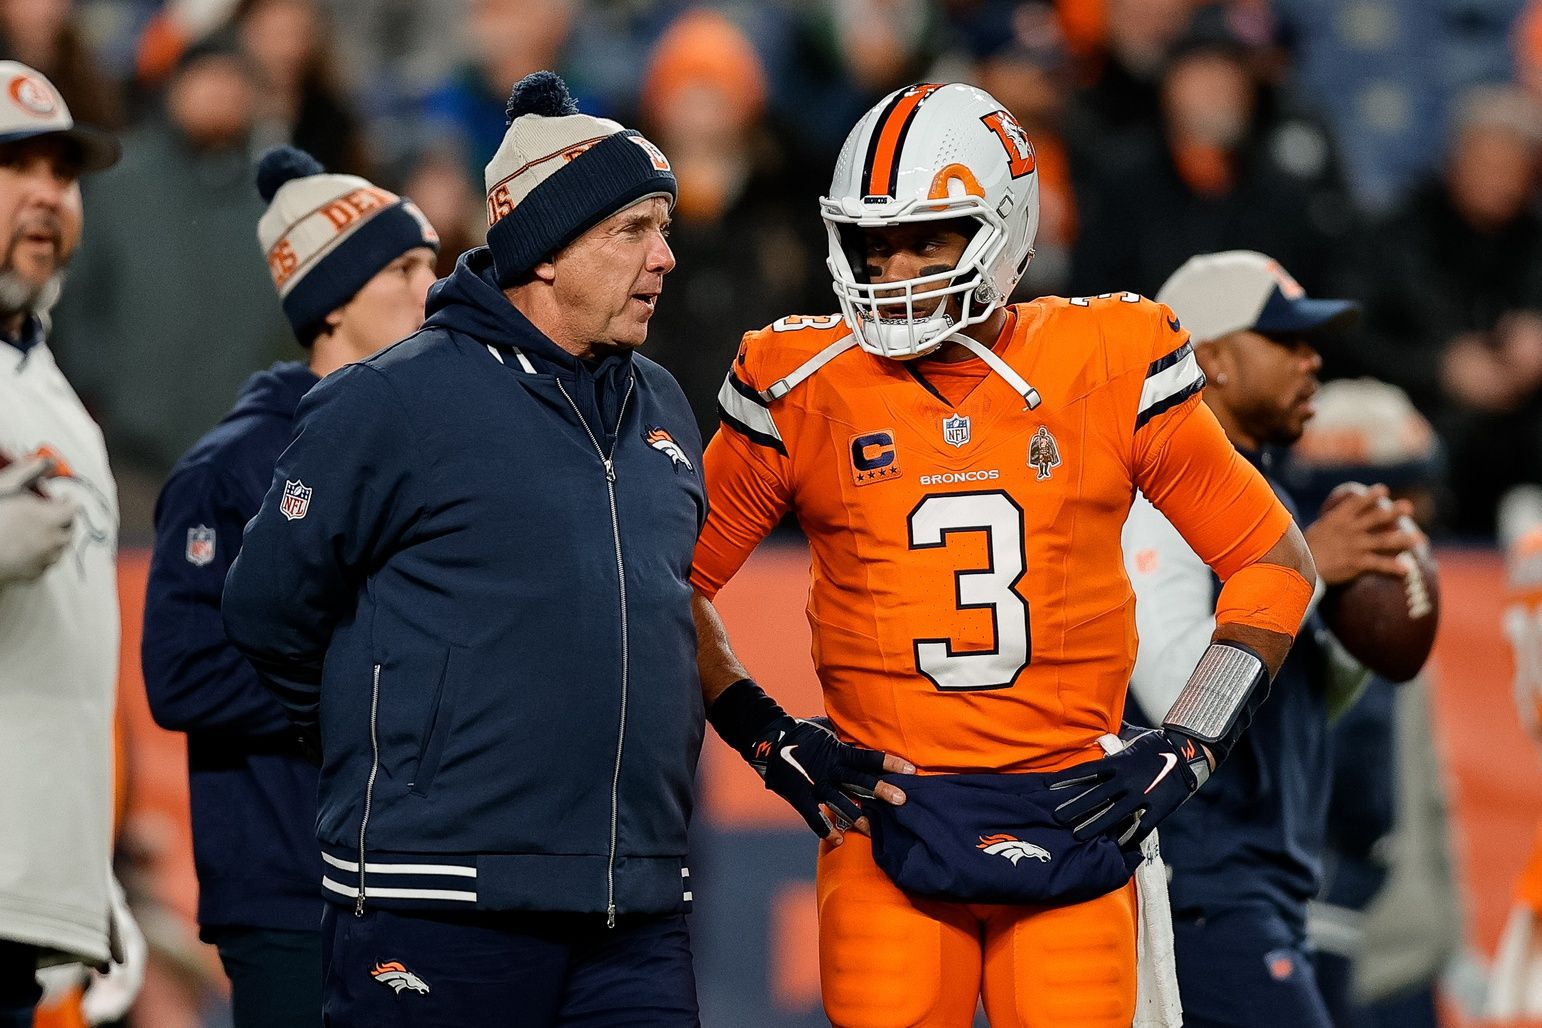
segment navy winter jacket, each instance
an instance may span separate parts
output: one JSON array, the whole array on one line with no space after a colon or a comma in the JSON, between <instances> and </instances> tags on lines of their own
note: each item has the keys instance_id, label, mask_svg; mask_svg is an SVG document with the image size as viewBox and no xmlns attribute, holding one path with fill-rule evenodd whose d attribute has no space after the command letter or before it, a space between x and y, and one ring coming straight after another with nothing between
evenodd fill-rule
<instances>
[{"instance_id":1,"label":"navy winter jacket","mask_svg":"<svg viewBox=\"0 0 1542 1028\"><path fill-rule=\"evenodd\" d=\"M178 462L158 499L155 516L156 536L145 605L141 660L151 712L161 727L187 733L194 857L200 886L198 920L206 932L225 926L315 931L319 927L321 862L314 841L318 771L299 755L285 710L260 682L250 663L228 642L220 618L220 598L226 574L240 547L244 526L257 511L271 481L274 464L290 439L296 407L318 378L302 363L285 363L249 378L235 407Z\"/></svg>"},{"instance_id":2,"label":"navy winter jacket","mask_svg":"<svg viewBox=\"0 0 1542 1028\"><path fill-rule=\"evenodd\" d=\"M319 721L323 749L319 825L327 893L333 901L413 908L655 913L687 910L686 836L703 723L689 576L694 542L706 513L698 433L681 389L656 363L630 353L589 364L571 357L536 330L497 290L487 249L472 250L429 295L429 318L418 334L328 377L301 405L293 438L227 581L223 611L228 632L302 725Z\"/></svg>"},{"instance_id":3,"label":"navy winter jacket","mask_svg":"<svg viewBox=\"0 0 1542 1028\"><path fill-rule=\"evenodd\" d=\"M1298 932L1304 930L1307 902L1317 894L1333 768L1328 743L1326 626L1315 609L1304 623L1263 704L1225 762L1200 791L1161 824L1161 849L1170 870L1170 899L1174 913L1193 914L1243 905L1271 910ZM1264 476L1292 517L1299 519L1295 502L1273 475L1269 452L1239 450ZM1126 718L1154 725L1160 724L1131 697ZM1218 597L1222 583L1213 577L1214 595Z\"/></svg>"}]
</instances>

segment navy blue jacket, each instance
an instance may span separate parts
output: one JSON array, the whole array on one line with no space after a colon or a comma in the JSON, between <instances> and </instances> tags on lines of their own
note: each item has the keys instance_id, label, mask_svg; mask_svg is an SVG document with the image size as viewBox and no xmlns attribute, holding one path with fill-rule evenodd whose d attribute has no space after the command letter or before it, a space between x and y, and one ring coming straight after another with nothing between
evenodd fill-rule
<instances>
[{"instance_id":1,"label":"navy blue jacket","mask_svg":"<svg viewBox=\"0 0 1542 1028\"><path fill-rule=\"evenodd\" d=\"M694 543L707 510L694 415L671 376L648 359L627 353L591 364L575 359L538 332L498 291L485 247L469 252L430 293L427 322L417 334L324 380L302 403L291 442L227 581L223 607L227 631L302 725L318 721L324 750L318 827L329 899L413 908L655 913L687 910L686 836L704 722L689 579Z\"/></svg>"},{"instance_id":2,"label":"navy blue jacket","mask_svg":"<svg viewBox=\"0 0 1542 1028\"><path fill-rule=\"evenodd\" d=\"M296 406L318 379L304 364L287 362L249 378L234 409L181 458L161 492L155 511L156 538L146 597L141 660L151 712L161 727L187 733L195 865L200 885L198 919L205 930L225 926L314 930L319 927L321 863L313 841L318 771L299 756L285 711L226 637L219 613L224 578L241 544L242 531L259 506L271 480L274 464L290 437Z\"/></svg>"},{"instance_id":3,"label":"navy blue jacket","mask_svg":"<svg viewBox=\"0 0 1542 1028\"><path fill-rule=\"evenodd\" d=\"M1303 928L1307 901L1317 895L1332 773L1325 687L1326 649L1318 637L1326 628L1315 610L1305 622L1262 707L1226 760L1199 791L1160 826L1162 856L1171 868L1170 897L1174 912L1214 910L1239 904L1269 908L1295 927ZM1269 460L1246 450L1241 453L1258 467L1294 518L1297 512L1292 499L1270 475ZM1131 696L1129 719L1156 724Z\"/></svg>"}]
</instances>

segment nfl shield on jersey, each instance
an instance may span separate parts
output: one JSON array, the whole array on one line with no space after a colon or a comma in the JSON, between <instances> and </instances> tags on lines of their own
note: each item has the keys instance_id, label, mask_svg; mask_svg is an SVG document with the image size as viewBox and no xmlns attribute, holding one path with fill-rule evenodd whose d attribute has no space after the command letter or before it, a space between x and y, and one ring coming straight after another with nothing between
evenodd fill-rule
<instances>
[{"instance_id":1,"label":"nfl shield on jersey","mask_svg":"<svg viewBox=\"0 0 1542 1028\"><path fill-rule=\"evenodd\" d=\"M962 447L970 441L970 420L967 416L954 415L943 419L942 425L944 441L954 447Z\"/></svg>"}]
</instances>

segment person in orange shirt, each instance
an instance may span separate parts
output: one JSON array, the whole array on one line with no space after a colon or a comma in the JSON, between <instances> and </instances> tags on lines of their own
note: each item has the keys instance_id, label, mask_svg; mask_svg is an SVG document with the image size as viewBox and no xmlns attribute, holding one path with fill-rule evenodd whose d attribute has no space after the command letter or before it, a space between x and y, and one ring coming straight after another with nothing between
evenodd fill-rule
<instances>
[{"instance_id":1,"label":"person in orange shirt","mask_svg":"<svg viewBox=\"0 0 1542 1028\"><path fill-rule=\"evenodd\" d=\"M1499 505L1499 535L1505 550L1508 600L1503 627L1512 647L1514 663L1514 692L1519 719L1533 740L1542 746L1542 487L1528 485L1514 488ZM1516 884L1513 904L1495 955L1485 1012L1489 1018L1542 1018L1542 823L1539 827L1534 849Z\"/></svg>"},{"instance_id":2,"label":"person in orange shirt","mask_svg":"<svg viewBox=\"0 0 1542 1028\"><path fill-rule=\"evenodd\" d=\"M745 337L719 396L722 425L703 458L711 510L697 547L693 573L703 685L711 724L824 839L818 867L819 939L824 1010L837 1026L969 1025L981 995L993 1025L1129 1025L1136 1009L1136 905L1130 881L1145 836L1202 784L1240 735L1293 641L1316 578L1301 532L1198 399L1204 381L1184 331L1168 309L1132 294L1006 304L1030 259L1038 209L1034 151L1016 120L986 92L965 84L923 84L896 91L863 116L843 146L823 211L841 316L789 317ZM1136 488L1152 499L1224 581L1214 639L1161 729L1132 733L1113 755L1137 640L1119 536ZM795 514L812 547L809 616L830 728L786 714L737 661L710 601L786 512Z\"/></svg>"}]
</instances>

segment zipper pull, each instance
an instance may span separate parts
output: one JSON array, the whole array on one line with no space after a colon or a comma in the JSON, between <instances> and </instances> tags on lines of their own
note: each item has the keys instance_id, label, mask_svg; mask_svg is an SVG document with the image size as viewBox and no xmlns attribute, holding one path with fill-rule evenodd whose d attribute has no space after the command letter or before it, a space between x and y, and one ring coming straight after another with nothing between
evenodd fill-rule
<instances>
[{"instance_id":1,"label":"zipper pull","mask_svg":"<svg viewBox=\"0 0 1542 1028\"><path fill-rule=\"evenodd\" d=\"M607 927L612 929L616 927L617 913L616 905L612 903L607 907Z\"/></svg>"},{"instance_id":2,"label":"zipper pull","mask_svg":"<svg viewBox=\"0 0 1542 1028\"><path fill-rule=\"evenodd\" d=\"M607 481L613 483L616 481L616 474L613 459L607 458L603 460Z\"/></svg>"},{"instance_id":3,"label":"zipper pull","mask_svg":"<svg viewBox=\"0 0 1542 1028\"><path fill-rule=\"evenodd\" d=\"M362 917L364 911L365 897L361 887L356 900L354 911L355 917Z\"/></svg>"}]
</instances>

